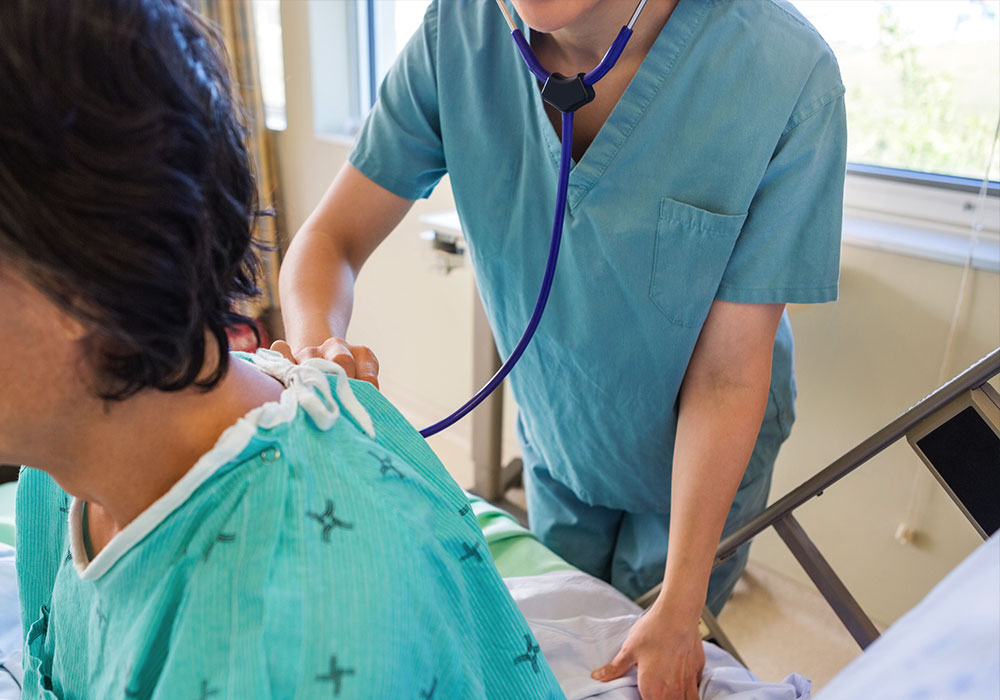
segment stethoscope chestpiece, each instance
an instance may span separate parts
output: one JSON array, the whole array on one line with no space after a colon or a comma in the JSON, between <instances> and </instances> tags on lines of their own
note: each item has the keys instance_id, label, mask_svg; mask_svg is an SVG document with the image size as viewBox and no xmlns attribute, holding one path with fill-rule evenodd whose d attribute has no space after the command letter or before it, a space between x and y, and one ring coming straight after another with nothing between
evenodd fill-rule
<instances>
[{"instance_id":1,"label":"stethoscope chestpiece","mask_svg":"<svg viewBox=\"0 0 1000 700\"><path fill-rule=\"evenodd\" d=\"M541 94L543 100L551 105L561 112L566 113L573 112L594 100L595 96L595 89L584 81L585 74L581 72L575 76L567 77L554 71L549 76L542 87Z\"/></svg>"}]
</instances>

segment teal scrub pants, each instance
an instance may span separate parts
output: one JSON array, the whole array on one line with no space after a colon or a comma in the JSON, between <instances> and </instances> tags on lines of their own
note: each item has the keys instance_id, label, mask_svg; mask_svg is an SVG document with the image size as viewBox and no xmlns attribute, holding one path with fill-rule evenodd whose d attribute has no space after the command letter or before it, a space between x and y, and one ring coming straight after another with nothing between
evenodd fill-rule
<instances>
[{"instance_id":1,"label":"teal scrub pants","mask_svg":"<svg viewBox=\"0 0 1000 700\"><path fill-rule=\"evenodd\" d=\"M587 504L565 485L555 480L519 425L518 430L524 465L524 480L531 529L543 543L574 566L609 583L632 599L636 599L662 581L666 558L669 528L669 513L635 513ZM766 415L752 455L724 527L723 537L738 529L766 507L774 464L781 444L787 435L770 415ZM749 543L739 549L735 555L715 568L709 582L707 605L714 614L718 614L728 599L748 560Z\"/></svg>"}]
</instances>

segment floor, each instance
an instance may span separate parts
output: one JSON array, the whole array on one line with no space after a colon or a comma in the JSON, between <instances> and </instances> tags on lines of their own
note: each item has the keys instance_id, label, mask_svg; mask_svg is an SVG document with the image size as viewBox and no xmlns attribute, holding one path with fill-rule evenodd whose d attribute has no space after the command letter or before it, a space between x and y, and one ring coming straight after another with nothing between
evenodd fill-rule
<instances>
[{"instance_id":1,"label":"floor","mask_svg":"<svg viewBox=\"0 0 1000 700\"><path fill-rule=\"evenodd\" d=\"M719 622L748 667L762 680L779 681L793 671L813 681L814 692L827 683L845 666L860 653L860 649L816 590L775 572L751 560L728 603L719 616Z\"/></svg>"}]
</instances>

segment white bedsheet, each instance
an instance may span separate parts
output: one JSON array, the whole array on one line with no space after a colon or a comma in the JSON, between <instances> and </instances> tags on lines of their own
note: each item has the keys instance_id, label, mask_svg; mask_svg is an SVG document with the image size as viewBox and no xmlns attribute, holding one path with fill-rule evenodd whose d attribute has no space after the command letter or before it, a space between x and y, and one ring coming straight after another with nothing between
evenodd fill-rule
<instances>
[{"instance_id":1,"label":"white bedsheet","mask_svg":"<svg viewBox=\"0 0 1000 700\"><path fill-rule=\"evenodd\" d=\"M834 678L817 696L818 700L854 700L877 697L881 700L994 700L1000 697L1000 533L996 533L944 579L914 608L894 624L859 657Z\"/></svg>"},{"instance_id":2,"label":"white bedsheet","mask_svg":"<svg viewBox=\"0 0 1000 700\"><path fill-rule=\"evenodd\" d=\"M589 673L611 660L618 651L629 630L641 613L641 609L611 586L586 574L575 572L555 572L538 576L505 579L511 594L528 621L545 656L569 700L596 698L603 700L639 700L635 668L621 679L606 684L592 680ZM810 697L810 682L794 673L780 683L764 683L716 645L705 643L706 664L700 689L701 700L803 700Z\"/></svg>"},{"instance_id":3,"label":"white bedsheet","mask_svg":"<svg viewBox=\"0 0 1000 700\"><path fill-rule=\"evenodd\" d=\"M21 666L22 646L21 629L14 556L14 548L0 543L0 700L15 700L20 697L20 689L23 675Z\"/></svg>"}]
</instances>

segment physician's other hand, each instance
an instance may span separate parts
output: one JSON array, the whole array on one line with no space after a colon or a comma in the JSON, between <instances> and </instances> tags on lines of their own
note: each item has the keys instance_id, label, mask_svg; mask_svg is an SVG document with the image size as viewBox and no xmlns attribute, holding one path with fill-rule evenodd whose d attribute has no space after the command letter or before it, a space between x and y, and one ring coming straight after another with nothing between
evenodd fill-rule
<instances>
[{"instance_id":1,"label":"physician's other hand","mask_svg":"<svg viewBox=\"0 0 1000 700\"><path fill-rule=\"evenodd\" d=\"M655 605L635 623L616 657L608 664L593 673L593 679L605 682L619 678L634 666L638 666L638 687L641 700L698 700L700 680L705 662L705 655L697 624L679 628L673 617L664 609Z\"/></svg>"},{"instance_id":2,"label":"physician's other hand","mask_svg":"<svg viewBox=\"0 0 1000 700\"><path fill-rule=\"evenodd\" d=\"M319 346L308 346L294 353L286 340L277 340L271 346L271 350L279 352L291 361L297 363L312 358L322 358L336 363L343 367L348 377L366 381L379 388L378 378L379 368L379 362L370 348L358 345L352 345L342 338L333 337L328 339Z\"/></svg>"}]
</instances>

